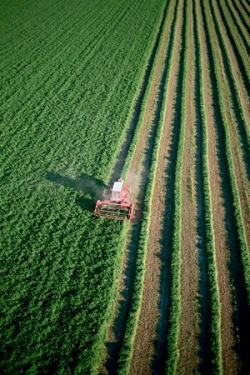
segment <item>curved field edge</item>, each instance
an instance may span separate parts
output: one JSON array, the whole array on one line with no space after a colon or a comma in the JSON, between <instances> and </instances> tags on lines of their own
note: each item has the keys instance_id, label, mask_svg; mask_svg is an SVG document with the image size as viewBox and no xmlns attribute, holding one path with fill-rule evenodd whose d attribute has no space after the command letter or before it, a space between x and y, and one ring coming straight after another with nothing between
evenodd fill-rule
<instances>
[{"instance_id":1,"label":"curved field edge","mask_svg":"<svg viewBox=\"0 0 250 375\"><path fill-rule=\"evenodd\" d=\"M38 134L41 144L41 156L37 159L35 147L31 149L33 133L20 156L25 165L14 176L14 171L19 166L17 162L10 169L6 158L4 162L6 167L1 177L1 187L6 194L1 196L1 206L6 222L1 221L2 230L1 245L5 252L1 252L3 277L5 289L1 296L8 310L2 309L8 320L3 319L4 329L2 338L5 363L1 364L3 372L7 367L15 371L21 367L38 371L42 368L46 371L68 371L70 367L78 374L93 367L105 327L105 319L101 316L103 311L110 311L105 302L112 299L113 291L109 280L114 280L120 267L121 252L120 244L124 234L121 223L99 221L92 216L95 193L90 187L85 188L86 180L103 187L103 181L93 177L90 173L106 180L109 167L112 168L112 159L106 170L101 170L99 165L93 169L79 149L79 144L75 147L74 140L67 134L61 146L56 149L60 143L56 138L55 130L47 135L45 125ZM26 350L19 354L18 363L15 358L25 341L30 343L25 348L33 355L28 355ZM13 314L19 321L19 330L14 340L13 335L17 322L10 319ZM10 267L15 276L12 280L12 294L8 288ZM75 135L80 139L83 134L78 132L73 118L69 123L74 129ZM51 177L55 180L43 178L47 169L57 171ZM64 156L69 160L58 163L58 155L63 150ZM90 141L86 132L81 147L88 149L84 141ZM47 139L51 133L56 141L52 146ZM46 110L40 121L48 125ZM37 173L34 179L29 165L35 166ZM5 251L14 245L15 254ZM16 279L18 283L18 291L13 283ZM63 124L62 133L66 122L62 115ZM22 146L20 135L16 140ZM45 164L40 163L43 156L46 160ZM113 139L114 132L110 132L109 137ZM98 291L98 298L92 298ZM12 192L9 187L14 183ZM123 113L123 119L128 115ZM18 184L14 182L17 176ZM146 61L145 49L143 54ZM11 236L8 232L12 228ZM81 167L82 162L86 167ZM23 222L27 223L25 228Z\"/></svg>"}]
</instances>

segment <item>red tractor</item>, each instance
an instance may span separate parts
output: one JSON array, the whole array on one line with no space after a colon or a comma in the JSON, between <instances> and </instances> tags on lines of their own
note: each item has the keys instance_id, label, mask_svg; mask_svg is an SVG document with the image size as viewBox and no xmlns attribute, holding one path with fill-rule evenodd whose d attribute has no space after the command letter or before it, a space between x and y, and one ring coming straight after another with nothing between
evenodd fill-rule
<instances>
[{"instance_id":1,"label":"red tractor","mask_svg":"<svg viewBox=\"0 0 250 375\"><path fill-rule=\"evenodd\" d=\"M129 197L131 192L130 188L124 187L124 181L120 178L116 183L115 181L111 190L111 198L103 201L99 200L96 202L95 212L94 212L96 216L119 220L132 220L133 216L134 206L133 204L129 202Z\"/></svg>"}]
</instances>

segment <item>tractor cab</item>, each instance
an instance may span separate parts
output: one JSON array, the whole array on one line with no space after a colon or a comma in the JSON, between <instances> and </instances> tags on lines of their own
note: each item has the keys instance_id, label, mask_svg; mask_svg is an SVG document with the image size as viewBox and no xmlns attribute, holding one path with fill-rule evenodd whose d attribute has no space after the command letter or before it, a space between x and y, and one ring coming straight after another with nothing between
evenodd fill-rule
<instances>
[{"instance_id":1,"label":"tractor cab","mask_svg":"<svg viewBox=\"0 0 250 375\"><path fill-rule=\"evenodd\" d=\"M129 188L124 187L124 181L120 178L118 181L114 182L113 186L111 190L111 196L109 200L100 201L100 200L97 201L95 209L95 214L96 216L108 218L118 220L132 220L134 208L134 205L129 202L129 198L131 191Z\"/></svg>"}]
</instances>

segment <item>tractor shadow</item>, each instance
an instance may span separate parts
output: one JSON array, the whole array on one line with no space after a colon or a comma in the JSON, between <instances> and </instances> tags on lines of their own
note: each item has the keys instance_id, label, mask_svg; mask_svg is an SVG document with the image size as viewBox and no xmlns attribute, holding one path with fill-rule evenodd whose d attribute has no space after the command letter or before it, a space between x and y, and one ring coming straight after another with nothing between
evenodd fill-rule
<instances>
[{"instance_id":1,"label":"tractor shadow","mask_svg":"<svg viewBox=\"0 0 250 375\"><path fill-rule=\"evenodd\" d=\"M66 188L72 189L80 193L76 198L76 203L84 210L89 211L93 211L95 204L98 199L102 200L106 196L108 188L103 181L96 178L90 175L86 174L82 174L74 179L69 177L63 176L57 173L53 172L46 172L45 179L49 181L62 186Z\"/></svg>"}]
</instances>

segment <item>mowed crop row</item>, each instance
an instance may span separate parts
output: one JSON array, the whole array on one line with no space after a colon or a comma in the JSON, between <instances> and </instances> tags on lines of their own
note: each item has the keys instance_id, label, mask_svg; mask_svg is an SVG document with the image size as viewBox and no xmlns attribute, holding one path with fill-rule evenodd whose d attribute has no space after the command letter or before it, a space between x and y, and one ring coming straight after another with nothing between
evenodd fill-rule
<instances>
[{"instance_id":1,"label":"mowed crop row","mask_svg":"<svg viewBox=\"0 0 250 375\"><path fill-rule=\"evenodd\" d=\"M160 20L163 2L156 0L149 5L142 2L106 1L65 2L55 0L51 2L26 1L16 4L1 4L1 34L1 64L3 68L3 89L1 93L1 285L1 373L41 372L54 373L88 373L95 370L103 343L120 272L124 229L120 222L97 220L93 215L95 200L101 196L108 180L129 123L129 115L133 106L155 38Z\"/></svg>"},{"instance_id":2,"label":"mowed crop row","mask_svg":"<svg viewBox=\"0 0 250 375\"><path fill-rule=\"evenodd\" d=\"M218 16L218 11L214 14L212 1L208 7L202 9L207 48L209 77L211 88L210 93L213 105L214 129L214 134L211 138L211 144L216 143L216 150L218 157L218 170L220 177L220 186L216 186L215 181L211 188L212 206L215 213L214 218L215 249L217 250L217 267L221 304L221 332L223 368L225 372L238 372L243 361L246 372L248 367L246 352L247 339L244 331L249 325L249 280L247 280L249 273L249 254L248 249L250 240L246 238L247 228L247 221L249 217L249 202L241 188L249 192L249 181L247 177L247 165L245 156L241 151L240 139L238 129L239 120L234 113L241 113L242 108L238 102L238 107L232 99L234 92L233 88L227 85L231 77L230 73L227 69L226 61L218 55L224 51L219 39L217 45L210 40L216 40L216 34L212 33L217 29L215 15ZM224 209L216 209L216 201L222 204ZM248 211L248 218L243 216L244 208ZM244 75L238 78L238 85L244 79ZM245 95L242 99L249 101L249 95ZM241 179L237 172L240 168L242 174ZM246 139L243 144L247 150ZM224 265L228 263L228 270ZM235 352L231 349L236 346ZM237 146L237 157L235 151ZM224 237L222 230L224 226ZM225 224L222 226L222 219ZM240 179L242 184L239 184Z\"/></svg>"},{"instance_id":3,"label":"mowed crop row","mask_svg":"<svg viewBox=\"0 0 250 375\"><path fill-rule=\"evenodd\" d=\"M249 328L249 218L250 214L249 193L249 84L248 79L249 63L246 50L246 8L229 0L225 3L212 1L199 3L184 1L168 1L164 26L144 100L139 121L143 138L148 138L148 145L141 147L142 141L137 142L138 151L134 156L137 166L138 182L135 193L144 211L130 231L131 241L126 247L123 270L114 317L114 326L108 340L108 356L104 373L111 373L114 369L120 373L142 374L161 373L173 374L201 372L233 374L250 370L247 355L247 332ZM132 162L127 175L135 173ZM236 15L244 12L243 21ZM146 170L147 182L142 183ZM230 27L236 16L236 26ZM145 153L153 156L146 160Z\"/></svg>"},{"instance_id":4,"label":"mowed crop row","mask_svg":"<svg viewBox=\"0 0 250 375\"><path fill-rule=\"evenodd\" d=\"M172 2L168 2L163 15L162 26L159 32L159 42L148 83L141 105L136 111L139 109L140 113L138 120L139 126L138 128L139 132L137 137L135 137L135 145L132 154L132 160L129 164L127 174L129 183L133 185L135 191L134 198L136 201L136 219L131 228L129 233L131 238L127 241L124 261L123 273L120 284L118 298L112 330L112 333L109 338L108 354L103 371L107 372L112 371L126 372L128 370L136 325L138 318L138 308L140 304L145 267L143 265L145 261L145 254L149 229L149 216L154 180L154 170L158 159L157 154L157 145L160 138L162 121L158 121L161 113L163 90L167 75L169 75L173 45L172 41L175 29L173 20L176 13L177 6ZM144 340L144 345L148 345L147 340ZM168 50L166 56L166 45Z\"/></svg>"}]
</instances>

